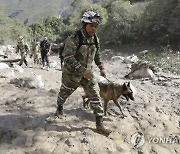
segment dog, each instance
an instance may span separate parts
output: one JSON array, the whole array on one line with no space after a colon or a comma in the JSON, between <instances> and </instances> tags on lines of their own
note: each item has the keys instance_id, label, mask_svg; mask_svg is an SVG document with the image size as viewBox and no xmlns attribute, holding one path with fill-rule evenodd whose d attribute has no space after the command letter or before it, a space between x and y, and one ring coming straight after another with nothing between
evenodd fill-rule
<instances>
[{"instance_id":1,"label":"dog","mask_svg":"<svg viewBox=\"0 0 180 154\"><path fill-rule=\"evenodd\" d=\"M112 100L119 109L124 119L125 116L123 112L122 111L120 104L118 103L118 99L120 96L124 96L128 102L129 100L129 99L133 101L135 100L133 94L133 89L131 87L130 82L122 84L113 83L113 82L104 83L102 82L98 82L98 83L100 90L100 97L104 99L104 113L105 117L107 115L107 111L108 105L110 100ZM87 108L89 105L90 99L86 100L87 96L86 93L83 97L82 95L83 103L84 108Z\"/></svg>"}]
</instances>

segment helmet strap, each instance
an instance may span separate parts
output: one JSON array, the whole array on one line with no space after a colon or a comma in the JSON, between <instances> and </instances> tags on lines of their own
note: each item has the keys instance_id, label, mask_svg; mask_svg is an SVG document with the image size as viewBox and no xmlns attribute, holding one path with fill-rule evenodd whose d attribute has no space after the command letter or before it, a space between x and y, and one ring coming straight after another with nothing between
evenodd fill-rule
<instances>
[{"instance_id":1,"label":"helmet strap","mask_svg":"<svg viewBox=\"0 0 180 154\"><path fill-rule=\"evenodd\" d=\"M90 35L87 33L87 31L86 31L86 26L83 29L84 34L86 37L90 37ZM87 24L86 24L87 25Z\"/></svg>"}]
</instances>

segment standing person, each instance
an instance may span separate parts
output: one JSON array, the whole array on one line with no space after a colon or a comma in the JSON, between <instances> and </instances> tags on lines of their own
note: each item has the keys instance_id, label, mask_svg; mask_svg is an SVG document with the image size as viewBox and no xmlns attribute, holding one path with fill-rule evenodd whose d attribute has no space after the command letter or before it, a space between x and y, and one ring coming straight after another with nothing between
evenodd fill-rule
<instances>
[{"instance_id":1,"label":"standing person","mask_svg":"<svg viewBox=\"0 0 180 154\"><path fill-rule=\"evenodd\" d=\"M64 46L65 44L64 43L60 43L59 48L59 55L61 66L61 70L63 66L64 57L63 56Z\"/></svg>"},{"instance_id":2,"label":"standing person","mask_svg":"<svg viewBox=\"0 0 180 154\"><path fill-rule=\"evenodd\" d=\"M99 67L101 76L105 76L104 68L100 58L99 47L99 41L96 35L97 28L101 20L101 18L97 12L89 11L84 13L81 20L83 25L81 29L74 34L69 37L66 41L63 53L64 61L64 65L62 71L62 82L58 96L57 101L57 109L55 114L59 117L59 116L63 115L63 106L67 98L81 85L88 96L90 103L91 108L94 112L96 120L96 129L103 133L109 134L111 132L105 128L103 124L103 117L104 113L100 98L99 92L99 88L97 82L94 77L92 70L92 64L95 60L95 64ZM80 46L80 41L82 42Z\"/></svg>"},{"instance_id":3,"label":"standing person","mask_svg":"<svg viewBox=\"0 0 180 154\"><path fill-rule=\"evenodd\" d=\"M45 68L45 63L46 61L47 70L49 70L49 68L50 68L48 55L50 54L51 47L51 43L49 42L47 37L45 36L43 41L40 43L41 51L41 55L43 67L44 70Z\"/></svg>"},{"instance_id":4,"label":"standing person","mask_svg":"<svg viewBox=\"0 0 180 154\"><path fill-rule=\"evenodd\" d=\"M34 59L34 64L39 64L40 62L40 42L36 42L36 43L33 49L32 53L30 57L34 56L33 57Z\"/></svg>"},{"instance_id":5,"label":"standing person","mask_svg":"<svg viewBox=\"0 0 180 154\"><path fill-rule=\"evenodd\" d=\"M23 63L24 62L27 67L28 65L26 58L29 51L29 47L28 46L24 41L24 40L23 36L20 36L18 42L16 50L16 53L20 53L21 57L21 59L19 65L21 66Z\"/></svg>"}]
</instances>

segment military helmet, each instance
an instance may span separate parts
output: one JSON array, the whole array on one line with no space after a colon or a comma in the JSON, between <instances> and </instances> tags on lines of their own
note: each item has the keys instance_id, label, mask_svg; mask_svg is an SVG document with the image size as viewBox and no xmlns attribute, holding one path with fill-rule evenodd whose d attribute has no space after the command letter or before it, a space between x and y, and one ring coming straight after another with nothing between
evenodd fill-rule
<instances>
[{"instance_id":1,"label":"military helmet","mask_svg":"<svg viewBox=\"0 0 180 154\"><path fill-rule=\"evenodd\" d=\"M19 36L18 41L19 42L24 43L24 39L23 36Z\"/></svg>"},{"instance_id":2,"label":"military helmet","mask_svg":"<svg viewBox=\"0 0 180 154\"><path fill-rule=\"evenodd\" d=\"M60 46L64 46L64 42L63 44L61 41Z\"/></svg>"},{"instance_id":3,"label":"military helmet","mask_svg":"<svg viewBox=\"0 0 180 154\"><path fill-rule=\"evenodd\" d=\"M81 20L83 24L84 23L95 23L99 24L101 22L101 18L99 14L93 11L88 11L84 13Z\"/></svg>"},{"instance_id":4,"label":"military helmet","mask_svg":"<svg viewBox=\"0 0 180 154\"><path fill-rule=\"evenodd\" d=\"M19 40L22 40L23 38L23 36L19 36Z\"/></svg>"}]
</instances>

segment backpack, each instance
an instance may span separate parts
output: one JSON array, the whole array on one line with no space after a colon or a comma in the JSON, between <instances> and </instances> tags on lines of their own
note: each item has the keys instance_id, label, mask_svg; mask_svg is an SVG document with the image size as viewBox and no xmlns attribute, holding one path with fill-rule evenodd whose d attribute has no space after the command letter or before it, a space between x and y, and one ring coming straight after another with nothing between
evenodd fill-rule
<instances>
[{"instance_id":1,"label":"backpack","mask_svg":"<svg viewBox=\"0 0 180 154\"><path fill-rule=\"evenodd\" d=\"M83 36L81 31L79 29L78 32L77 30L74 36L74 37L78 36L79 40L79 45L77 47L76 52L79 50L82 45L93 45L94 44L95 45L97 50L99 49L99 44L97 40L97 36L98 35L94 34L94 43L83 43ZM65 45L65 43L62 44L64 45L60 47L59 52L59 57L61 60L61 66L62 66L64 58L62 54L63 54L64 49Z\"/></svg>"}]
</instances>

